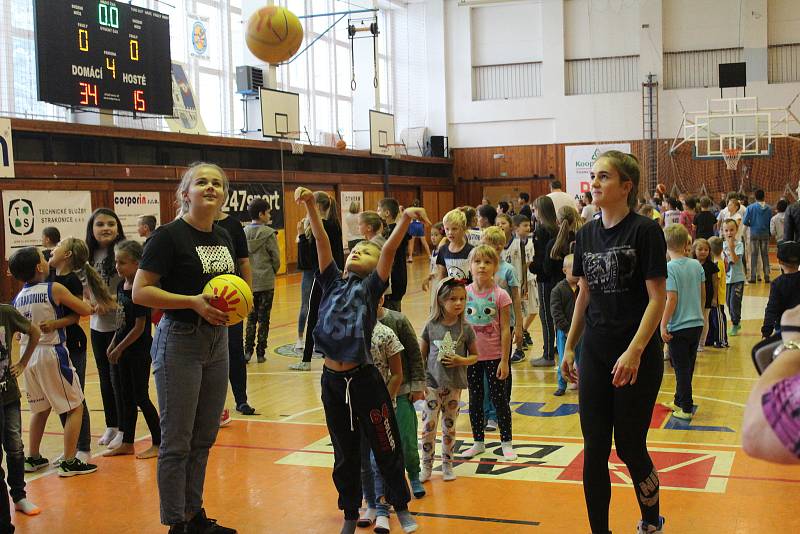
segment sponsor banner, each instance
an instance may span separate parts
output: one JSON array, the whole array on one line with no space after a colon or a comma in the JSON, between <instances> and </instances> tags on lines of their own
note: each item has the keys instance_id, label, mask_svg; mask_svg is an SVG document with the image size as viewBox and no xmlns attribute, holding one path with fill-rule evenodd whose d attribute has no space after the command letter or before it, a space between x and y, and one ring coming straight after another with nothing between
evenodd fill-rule
<instances>
[{"instance_id":1,"label":"sponsor banner","mask_svg":"<svg viewBox=\"0 0 800 534\"><path fill-rule=\"evenodd\" d=\"M183 133L203 135L207 135L207 131L204 125L203 121L196 104L197 100L194 95L183 65L176 63L172 63L172 81L173 113L173 117L165 117L166 122L171 131L179 133Z\"/></svg>"},{"instance_id":2,"label":"sponsor banner","mask_svg":"<svg viewBox=\"0 0 800 534\"><path fill-rule=\"evenodd\" d=\"M358 211L359 213L364 210L363 201L363 191L344 191L340 193L341 216L343 235L343 245L345 249L347 249L348 237L347 227L345 223L347 217L350 212L350 205L354 202L358 204Z\"/></svg>"},{"instance_id":3,"label":"sponsor banner","mask_svg":"<svg viewBox=\"0 0 800 534\"><path fill-rule=\"evenodd\" d=\"M4 118L0 118L0 178L14 178L14 168L13 149L11 127L10 119Z\"/></svg>"},{"instance_id":4,"label":"sponsor banner","mask_svg":"<svg viewBox=\"0 0 800 534\"><path fill-rule=\"evenodd\" d=\"M533 482L582 484L583 458L583 442L556 442L548 440L514 439L514 447L519 459L509 462L502 457L501 442L486 439L486 454L470 460L459 459L460 454L473 444L471 439L457 437L453 445L454 471L460 477L470 477ZM661 489L668 489L715 493L725 493L735 455L735 451L666 448L649 446L648 449L659 475ZM326 436L296 452L291 453L278 460L276 464L329 468L333 468L334 456L330 437ZM609 469L613 486L632 487L631 479L625 465L613 449L609 459ZM435 454L440 459L441 443L438 439L435 445Z\"/></svg>"},{"instance_id":5,"label":"sponsor banner","mask_svg":"<svg viewBox=\"0 0 800 534\"><path fill-rule=\"evenodd\" d=\"M156 219L156 228L160 225L160 192L114 192L114 210L120 219L125 235L129 239L134 239L144 243L144 238L139 236L138 231L138 217L146 215L153 215Z\"/></svg>"},{"instance_id":6,"label":"sponsor banner","mask_svg":"<svg viewBox=\"0 0 800 534\"><path fill-rule=\"evenodd\" d=\"M577 145L565 146L565 162L566 184L566 192L577 197L582 193L590 190L590 173L593 165L598 156L604 152L610 150L618 150L629 154L631 149L630 143L620 143L618 144L605 144Z\"/></svg>"},{"instance_id":7,"label":"sponsor banner","mask_svg":"<svg viewBox=\"0 0 800 534\"><path fill-rule=\"evenodd\" d=\"M43 228L50 226L58 228L63 238L70 236L85 238L86 223L91 213L91 193L87 191L21 191L7 190L2 192L4 222L5 220L5 257L8 258L15 250L29 246L41 246L41 237Z\"/></svg>"},{"instance_id":8,"label":"sponsor banner","mask_svg":"<svg viewBox=\"0 0 800 534\"><path fill-rule=\"evenodd\" d=\"M278 274L286 273L286 243L284 227L284 220L283 191L280 183L231 183L227 200L222 210L245 224L249 223L251 219L247 209L251 201L258 197L263 198L269 207L272 221L270 226L278 232L276 236L281 256L281 267Z\"/></svg>"}]
</instances>

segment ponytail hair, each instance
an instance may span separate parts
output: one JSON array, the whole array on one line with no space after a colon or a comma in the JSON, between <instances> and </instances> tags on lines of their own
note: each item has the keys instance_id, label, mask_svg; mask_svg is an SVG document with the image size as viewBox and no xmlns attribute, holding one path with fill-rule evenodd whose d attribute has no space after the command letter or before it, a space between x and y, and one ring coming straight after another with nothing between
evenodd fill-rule
<instances>
[{"instance_id":1,"label":"ponytail hair","mask_svg":"<svg viewBox=\"0 0 800 534\"><path fill-rule=\"evenodd\" d=\"M564 205L558 211L558 232L556 236L555 241L550 253L550 258L554 260L560 260L570 253L570 248L571 242L580 226L580 218L576 209L570 205Z\"/></svg>"},{"instance_id":2,"label":"ponytail hair","mask_svg":"<svg viewBox=\"0 0 800 534\"><path fill-rule=\"evenodd\" d=\"M113 305L114 301L105 283L100 275L92 266L88 261L89 255L89 250L87 245L83 240L73 237L69 237L62 240L58 245L67 253L71 253L66 257L70 264L70 270L77 273L88 289L95 302L106 307Z\"/></svg>"}]
</instances>

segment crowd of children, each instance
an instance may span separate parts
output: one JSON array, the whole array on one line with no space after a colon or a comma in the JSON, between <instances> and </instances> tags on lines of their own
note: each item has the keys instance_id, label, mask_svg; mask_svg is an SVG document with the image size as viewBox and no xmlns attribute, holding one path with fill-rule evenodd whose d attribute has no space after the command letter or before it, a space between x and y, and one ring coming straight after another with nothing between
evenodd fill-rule
<instances>
[{"instance_id":1,"label":"crowd of children","mask_svg":"<svg viewBox=\"0 0 800 534\"><path fill-rule=\"evenodd\" d=\"M575 366L580 364L583 331L592 336L617 323L593 324L587 293L601 290L588 248L575 249L581 225L589 223L572 204L556 205L547 194L530 203L527 194L520 194L518 215L509 214L509 206L454 209L430 227L430 270L422 289L430 292L430 315L419 336L400 309L407 283L406 251L410 224L430 223L424 208L402 208L392 197L381 200L376 211L357 214L358 229L364 240L350 242L348 257L339 259L341 234L334 201L325 193L298 188L294 198L308 214L297 230L310 276L303 279L305 303L298 331L307 357L293 369L308 370L312 349L323 356L322 400L336 458L333 475L344 517L342 534L373 525L378 533L390 532L389 511L394 509L404 533L418 528L407 507L412 497L423 498L438 457L442 480L455 481L454 460L486 454L485 432L499 430L500 448L495 451L503 461L515 461L511 413L512 365L523 361L533 341L528 330L538 314L542 323L542 352L533 367L557 367L556 397L575 389ZM115 316L114 320L92 322L96 359L101 351L109 377L101 379L108 430L101 440L107 456L133 454L137 413L141 409L153 442L136 457L167 459L175 443L163 445L160 438L175 442L176 414L164 423L147 392L151 370L151 309L135 296L137 272L175 276L152 251L173 233L194 231L178 220L153 234L150 255L137 241L125 240L116 218L101 208L90 221L94 243L45 231L46 257L34 247L19 250L8 260L11 273L25 284L11 306L0 306L0 381L10 493L16 509L31 516L41 512L26 496L23 474L52 464L38 453L47 416L55 409L64 423L64 454L54 462L61 476L85 475L98 470L90 461L89 421L83 395L86 369L86 337L78 322L82 315ZM676 381L672 415L688 422L693 416L692 379L699 351L728 347L728 337L740 334L745 283L762 280L771 282L767 247L771 236L777 240L781 276L772 281L761 334L766 338L779 331L782 312L800 303L800 243L782 241L784 200L774 215L761 190L746 208L733 193L716 215L710 198L665 198L636 206L643 217L619 219L654 267L653 276L661 277L659 243L641 244L637 232L651 232L654 218L663 228L666 256L664 304L657 318ZM236 251L228 234L210 232L231 257L227 270L249 266L256 303L245 332L235 331L245 361L265 361L269 320L280 257L266 202L256 199L249 208L251 222L243 231L248 250ZM215 532L234 532L207 518L202 507L185 519L175 498L166 503L162 491L162 520L174 532L190 532L193 525L215 525ZM19 392L15 378L23 373L32 414L27 457L22 451ZM181 313L200 315L213 330L222 319L202 305L190 303L172 310L160 329L182 322ZM473 442L457 451L456 424L465 388ZM658 532L663 521L656 506L642 504L641 533ZM658 488L645 449L634 476ZM147 292L146 302L169 310L170 304L160 290ZM21 333L20 362L9 361L12 333ZM614 364L613 381L636 381L636 374ZM592 220L601 218L602 205L611 206L600 190L598 203L587 213ZM661 374L653 367L650 379L639 377L650 395ZM596 221L582 236L586 248L602 226ZM593 509L586 494L592 522L604 522L602 508ZM11 522L8 507L0 506L0 529ZM168 290L183 296L181 282L169 277ZM237 397L237 409L244 414L254 413L245 400ZM635 288L648 311L648 292ZM581 396L600 394L588 386L581 386ZM440 455L435 455L439 424L441 428ZM416 402L421 401L421 430L418 426ZM169 396L161 383L159 401ZM153 356L173 349L164 344ZM143 288L155 287L147 277ZM652 502L652 493L639 502Z\"/></svg>"}]
</instances>

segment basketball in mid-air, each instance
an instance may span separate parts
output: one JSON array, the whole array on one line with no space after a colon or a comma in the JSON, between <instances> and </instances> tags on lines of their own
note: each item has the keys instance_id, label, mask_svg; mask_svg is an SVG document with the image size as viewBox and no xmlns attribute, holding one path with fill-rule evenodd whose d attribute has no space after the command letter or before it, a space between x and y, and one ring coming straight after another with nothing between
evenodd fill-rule
<instances>
[{"instance_id":1,"label":"basketball in mid-air","mask_svg":"<svg viewBox=\"0 0 800 534\"><path fill-rule=\"evenodd\" d=\"M298 17L287 9L279 6L265 6L253 13L248 22L245 37L246 44L252 53L258 58L268 63L275 64L283 62L290 58L297 52L303 39L303 29Z\"/></svg>"},{"instance_id":2,"label":"basketball in mid-air","mask_svg":"<svg viewBox=\"0 0 800 534\"><path fill-rule=\"evenodd\" d=\"M251 289L243 279L235 275L229 274L223 274L213 278L204 287L203 293L212 296L210 304L216 308L228 314L228 326L237 324L245 319L253 307L253 297Z\"/></svg>"},{"instance_id":3,"label":"basketball in mid-air","mask_svg":"<svg viewBox=\"0 0 800 534\"><path fill-rule=\"evenodd\" d=\"M662 195L666 193L666 187L663 183L659 183L656 187L656 191Z\"/></svg>"}]
</instances>

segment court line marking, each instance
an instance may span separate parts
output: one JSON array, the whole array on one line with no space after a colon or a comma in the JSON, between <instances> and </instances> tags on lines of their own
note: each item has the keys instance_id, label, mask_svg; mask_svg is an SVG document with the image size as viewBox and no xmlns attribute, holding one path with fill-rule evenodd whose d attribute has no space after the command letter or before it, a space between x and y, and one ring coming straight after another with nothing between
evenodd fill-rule
<instances>
[{"instance_id":1,"label":"court line marking","mask_svg":"<svg viewBox=\"0 0 800 534\"><path fill-rule=\"evenodd\" d=\"M539 526L541 523L537 521L513 520L514 519L494 518L483 517L433 513L427 512L411 512L412 515L418 517L424 517L450 519L462 520L480 522L489 522L507 524L530 526Z\"/></svg>"},{"instance_id":2,"label":"court line marking","mask_svg":"<svg viewBox=\"0 0 800 534\"><path fill-rule=\"evenodd\" d=\"M745 404L712 397L702 396L693 394L693 397L698 399L707 400L718 402L735 406L743 408L746 406ZM670 392L671 391L659 391L659 395L674 395L675 393L674 391Z\"/></svg>"},{"instance_id":3,"label":"court line marking","mask_svg":"<svg viewBox=\"0 0 800 534\"><path fill-rule=\"evenodd\" d=\"M741 449L743 446L736 444L730 444L702 442L694 442L688 443L684 441L662 440L657 440L647 439L648 444L668 445L713 447L733 449ZM240 417L231 417L235 421L254 423L267 423L316 426L328 426L323 422L287 421L280 419L256 419ZM540 435L514 432L515 437L549 440L563 440L580 442L584 441L582 437L558 435ZM471 437L471 432L457 431L455 435ZM486 436L499 436L499 433L495 433L485 432Z\"/></svg>"},{"instance_id":4,"label":"court line marking","mask_svg":"<svg viewBox=\"0 0 800 534\"><path fill-rule=\"evenodd\" d=\"M297 417L298 417L321 410L325 407L323 406L320 406L313 408L296 413L288 416L287 416L279 421L283 422L290 421Z\"/></svg>"}]
</instances>

